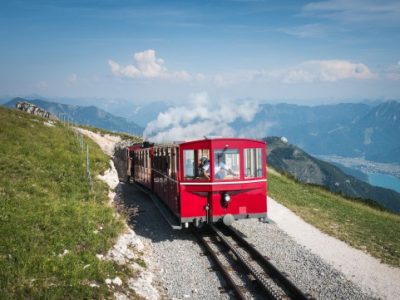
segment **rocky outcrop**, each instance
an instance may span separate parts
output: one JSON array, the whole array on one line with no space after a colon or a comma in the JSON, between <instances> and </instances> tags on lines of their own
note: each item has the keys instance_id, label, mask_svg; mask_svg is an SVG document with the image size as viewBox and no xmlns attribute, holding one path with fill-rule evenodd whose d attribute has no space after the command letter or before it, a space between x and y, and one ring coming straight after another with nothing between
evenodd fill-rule
<instances>
[{"instance_id":1,"label":"rocky outcrop","mask_svg":"<svg viewBox=\"0 0 400 300\"><path fill-rule=\"evenodd\" d=\"M27 102L23 101L25 102L17 102L16 107L18 109L25 112L39 116L46 118L48 118L54 120L58 120L58 118L49 112L42 108L35 105L31 103Z\"/></svg>"}]
</instances>

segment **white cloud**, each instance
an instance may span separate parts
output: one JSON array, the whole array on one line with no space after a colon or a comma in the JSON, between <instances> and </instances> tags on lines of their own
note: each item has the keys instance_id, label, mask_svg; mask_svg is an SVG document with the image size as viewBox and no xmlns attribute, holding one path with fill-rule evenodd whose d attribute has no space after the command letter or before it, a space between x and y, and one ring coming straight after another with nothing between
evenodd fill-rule
<instances>
[{"instance_id":1,"label":"white cloud","mask_svg":"<svg viewBox=\"0 0 400 300\"><path fill-rule=\"evenodd\" d=\"M164 60L160 58L156 58L155 51L151 49L142 52L136 53L134 55L134 59L135 59L137 63L137 67L144 78L145 77L154 78L159 76L166 71L166 68L162 65L164 65Z\"/></svg>"},{"instance_id":2,"label":"white cloud","mask_svg":"<svg viewBox=\"0 0 400 300\"><path fill-rule=\"evenodd\" d=\"M77 74L73 73L69 75L67 79L68 81L68 82L72 83L76 82L78 78Z\"/></svg>"},{"instance_id":3,"label":"white cloud","mask_svg":"<svg viewBox=\"0 0 400 300\"><path fill-rule=\"evenodd\" d=\"M385 73L386 77L391 80L400 80L400 61L396 62L398 63L392 65L388 67Z\"/></svg>"},{"instance_id":4,"label":"white cloud","mask_svg":"<svg viewBox=\"0 0 400 300\"><path fill-rule=\"evenodd\" d=\"M133 65L129 65L125 67L121 66L116 62L112 60L109 60L108 63L111 68L112 73L115 75L119 76L135 78L140 76L141 75L139 70L134 66Z\"/></svg>"},{"instance_id":5,"label":"white cloud","mask_svg":"<svg viewBox=\"0 0 400 300\"><path fill-rule=\"evenodd\" d=\"M219 87L223 87L243 83L257 81L257 80L265 75L265 71L263 70L240 70L238 71L232 71L224 73L219 73L215 75L213 79L215 85Z\"/></svg>"},{"instance_id":6,"label":"white cloud","mask_svg":"<svg viewBox=\"0 0 400 300\"><path fill-rule=\"evenodd\" d=\"M144 135L147 139L156 142L170 142L176 140L188 140L201 138L204 136L234 136L237 134L230 124L235 121L240 119L246 122L250 122L258 111L259 107L257 103L249 101L244 102L223 100L217 102L210 99L207 93L200 93L191 96L187 104L169 109L165 112L159 114L156 120L149 123L145 130Z\"/></svg>"},{"instance_id":7,"label":"white cloud","mask_svg":"<svg viewBox=\"0 0 400 300\"><path fill-rule=\"evenodd\" d=\"M47 89L49 85L48 85L47 81L43 80L40 80L36 85L37 88L42 89Z\"/></svg>"},{"instance_id":8,"label":"white cloud","mask_svg":"<svg viewBox=\"0 0 400 300\"><path fill-rule=\"evenodd\" d=\"M306 25L302 25L291 27L289 27L279 28L278 31L281 32L301 38L305 38L318 37L322 35L326 30L327 29L323 28L320 24L304 24Z\"/></svg>"},{"instance_id":9,"label":"white cloud","mask_svg":"<svg viewBox=\"0 0 400 300\"><path fill-rule=\"evenodd\" d=\"M221 87L225 85L226 85L226 75L220 74L216 74L214 77L214 82L217 86Z\"/></svg>"},{"instance_id":10,"label":"white cloud","mask_svg":"<svg viewBox=\"0 0 400 300\"><path fill-rule=\"evenodd\" d=\"M196 80L199 81L203 81L207 78L206 77L205 75L201 73L197 73L196 76Z\"/></svg>"},{"instance_id":11,"label":"white cloud","mask_svg":"<svg viewBox=\"0 0 400 300\"><path fill-rule=\"evenodd\" d=\"M400 2L395 0L382 0L378 1L370 0L331 0L327 1L312 2L307 4L303 7L303 13L307 15L311 14L315 16L348 22L380 22L381 24L385 24L389 22L399 23L400 19Z\"/></svg>"},{"instance_id":12,"label":"white cloud","mask_svg":"<svg viewBox=\"0 0 400 300\"><path fill-rule=\"evenodd\" d=\"M344 60L312 60L310 61L305 61L295 66L289 67L284 67L272 70L245 70L221 74L217 74L214 78L214 83L218 86L223 86L234 85L244 83L261 82L274 82L290 84L295 83L333 82L349 79L361 80L377 78L377 75L370 71L366 65L361 63L355 63Z\"/></svg>"},{"instance_id":13,"label":"white cloud","mask_svg":"<svg viewBox=\"0 0 400 300\"><path fill-rule=\"evenodd\" d=\"M267 136L270 129L278 124L277 122L273 122L259 121L259 122L250 126L246 126L239 129L238 136L241 137L261 138Z\"/></svg>"},{"instance_id":14,"label":"white cloud","mask_svg":"<svg viewBox=\"0 0 400 300\"><path fill-rule=\"evenodd\" d=\"M113 60L108 60L108 63L111 69L111 71L114 75L119 76L133 78L158 79L164 79L174 81L189 81L192 79L192 75L186 71L182 70L172 72L168 71L164 64L164 60L156 57L156 53L155 50L150 49L145 51L136 53L134 55L135 64L123 66Z\"/></svg>"},{"instance_id":15,"label":"white cloud","mask_svg":"<svg viewBox=\"0 0 400 300\"><path fill-rule=\"evenodd\" d=\"M361 63L353 63L349 61L341 60L315 60L313 61L307 61L303 62L297 66L288 69L282 72L282 80L284 83L319 82L333 82L346 79L354 79L361 80L375 78L376 76L371 72L367 66Z\"/></svg>"}]
</instances>

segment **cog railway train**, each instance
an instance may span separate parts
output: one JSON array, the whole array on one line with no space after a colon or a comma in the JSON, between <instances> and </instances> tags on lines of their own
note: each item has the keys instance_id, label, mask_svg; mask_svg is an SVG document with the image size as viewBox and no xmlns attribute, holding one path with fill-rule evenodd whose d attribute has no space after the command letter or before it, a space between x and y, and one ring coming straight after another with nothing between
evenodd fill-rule
<instances>
[{"instance_id":1,"label":"cog railway train","mask_svg":"<svg viewBox=\"0 0 400 300\"><path fill-rule=\"evenodd\" d=\"M222 221L226 224L230 224L235 220L245 218L257 218L265 222L267 215L267 181L266 158L266 145L264 141L240 138L204 138L206 139L167 145L153 145L149 144L135 145L127 148L127 170L128 178L152 191L175 218L176 223L181 227L188 228L190 223L197 227L205 223L211 223Z\"/></svg>"}]
</instances>

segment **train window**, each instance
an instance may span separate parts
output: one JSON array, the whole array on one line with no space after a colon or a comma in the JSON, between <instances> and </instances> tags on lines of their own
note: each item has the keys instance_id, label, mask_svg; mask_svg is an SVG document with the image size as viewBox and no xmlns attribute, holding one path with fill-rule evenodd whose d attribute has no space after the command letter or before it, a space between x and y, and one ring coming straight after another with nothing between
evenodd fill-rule
<instances>
[{"instance_id":1,"label":"train window","mask_svg":"<svg viewBox=\"0 0 400 300\"><path fill-rule=\"evenodd\" d=\"M183 150L184 170L184 178L187 180L194 180L209 179L209 167L207 173L207 169L206 171L207 177L203 175L203 164L209 161L209 149L199 149L195 150Z\"/></svg>"},{"instance_id":2,"label":"train window","mask_svg":"<svg viewBox=\"0 0 400 300\"><path fill-rule=\"evenodd\" d=\"M255 178L262 177L263 175L262 149L260 148L253 148L251 149L244 149L244 162L245 178Z\"/></svg>"},{"instance_id":3,"label":"train window","mask_svg":"<svg viewBox=\"0 0 400 300\"><path fill-rule=\"evenodd\" d=\"M151 168L150 152L148 149L146 152L146 159L147 163L146 164L148 169Z\"/></svg>"},{"instance_id":4,"label":"train window","mask_svg":"<svg viewBox=\"0 0 400 300\"><path fill-rule=\"evenodd\" d=\"M235 179L240 178L240 158L238 149L225 149L223 150L218 150L214 151L214 173L215 179Z\"/></svg>"}]
</instances>

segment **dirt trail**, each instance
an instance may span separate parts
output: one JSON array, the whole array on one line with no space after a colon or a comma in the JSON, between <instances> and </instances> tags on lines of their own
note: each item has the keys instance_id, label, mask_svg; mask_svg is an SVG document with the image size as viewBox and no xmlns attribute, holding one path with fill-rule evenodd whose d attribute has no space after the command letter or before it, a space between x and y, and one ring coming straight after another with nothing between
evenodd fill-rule
<instances>
[{"instance_id":1,"label":"dirt trail","mask_svg":"<svg viewBox=\"0 0 400 300\"><path fill-rule=\"evenodd\" d=\"M100 146L100 147L107 155L112 156L114 155L114 151L115 145L122 139L118 136L115 136L107 134L102 135L104 134L95 133L91 131L85 129L79 128L74 128L83 134L90 138Z\"/></svg>"},{"instance_id":2,"label":"dirt trail","mask_svg":"<svg viewBox=\"0 0 400 300\"><path fill-rule=\"evenodd\" d=\"M127 225L124 233L120 235L115 245L110 249L106 255L96 255L100 259L113 260L122 265L126 265L139 274L133 278L129 278L125 285L129 287L125 291L122 287L123 281L118 277L114 278L107 278L106 282L112 291L115 287L114 293L115 299L131 299L135 294L147 299L160 299L160 289L157 277L153 271L155 267L152 261L152 248L151 244L146 243L141 240L131 228ZM113 202L121 194L118 193L119 185L119 178L112 159L116 144L121 141L120 137L106 134L104 135L80 128L76 129L96 142L105 153L110 156L110 169L106 171L104 175L98 177L102 180L107 183L110 189L109 194L110 202ZM145 261L147 268L136 262L141 260Z\"/></svg>"},{"instance_id":3,"label":"dirt trail","mask_svg":"<svg viewBox=\"0 0 400 300\"><path fill-rule=\"evenodd\" d=\"M268 215L283 230L300 244L306 247L340 271L350 280L360 287L365 293L372 293L373 296L384 299L400 299L400 269L381 263L375 258L366 253L356 249L337 239L323 233L313 226L307 223L287 208L268 197L269 210Z\"/></svg>"}]
</instances>

